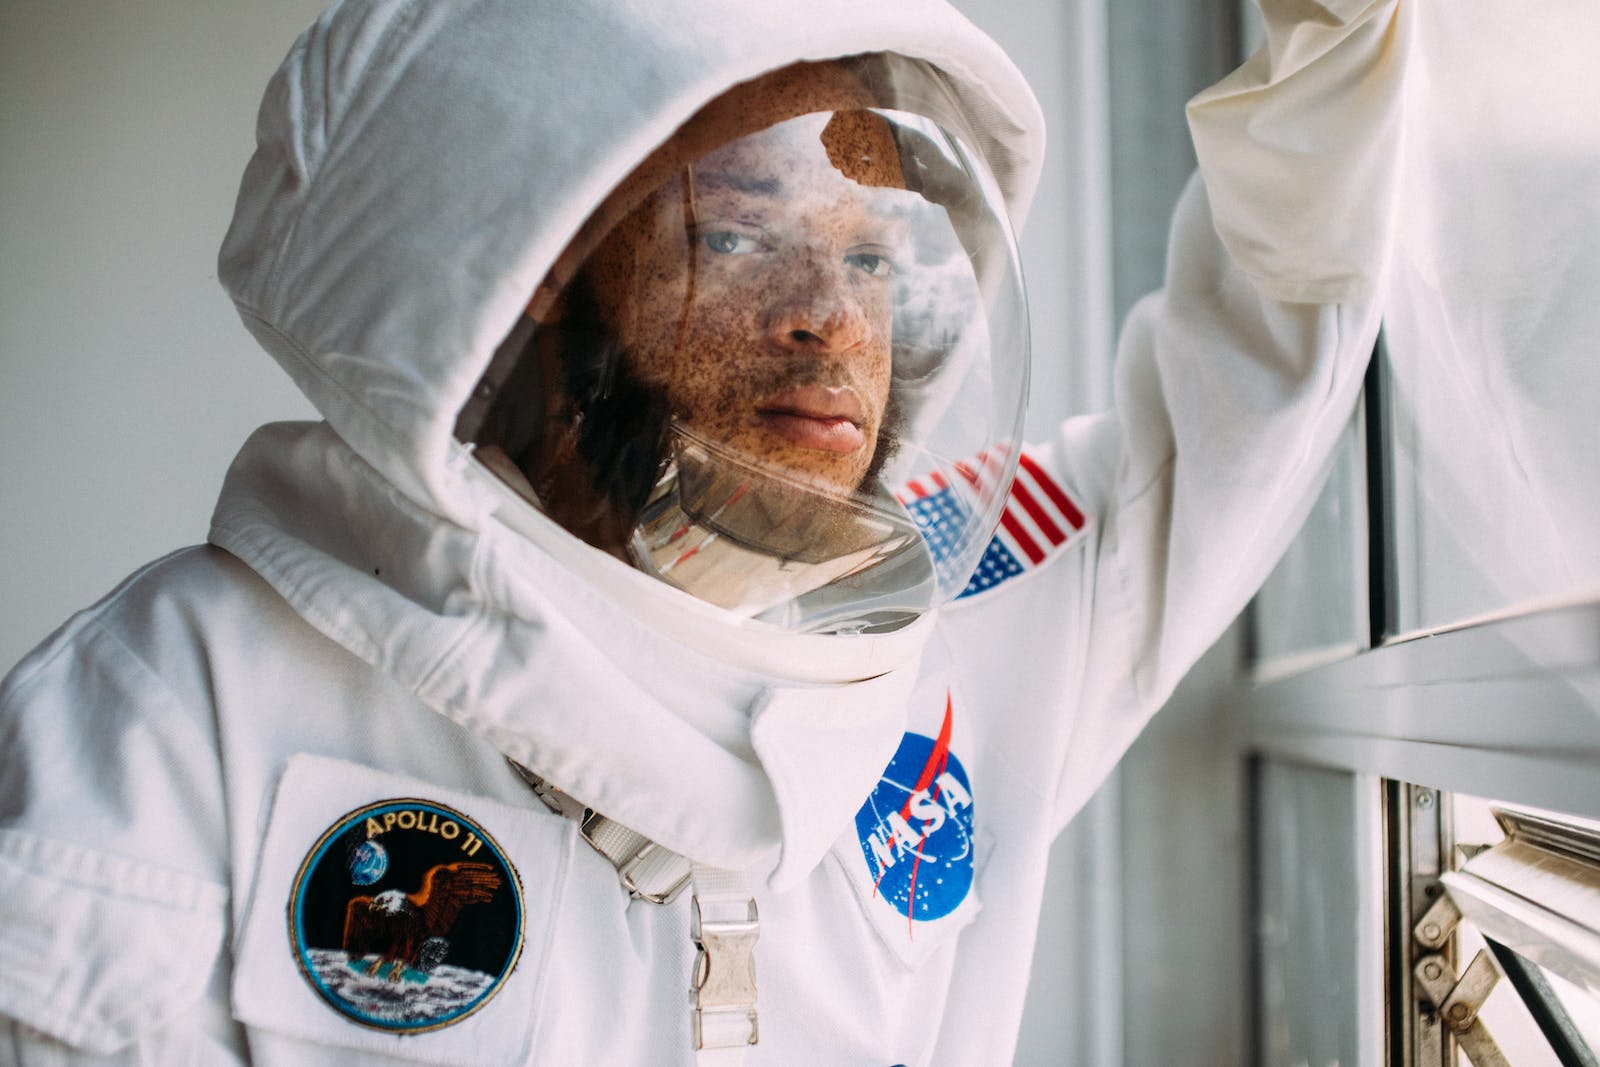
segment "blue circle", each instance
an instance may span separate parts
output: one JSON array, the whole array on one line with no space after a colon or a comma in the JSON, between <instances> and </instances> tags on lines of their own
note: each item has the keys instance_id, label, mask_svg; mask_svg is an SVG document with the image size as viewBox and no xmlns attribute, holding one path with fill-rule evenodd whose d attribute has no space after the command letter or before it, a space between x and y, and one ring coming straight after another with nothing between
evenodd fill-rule
<instances>
[{"instance_id":1,"label":"blue circle","mask_svg":"<svg viewBox=\"0 0 1600 1067\"><path fill-rule=\"evenodd\" d=\"M369 886L380 880L386 872L389 864L387 851L377 841L362 841L352 852L346 861L352 883L359 886Z\"/></svg>"},{"instance_id":2,"label":"blue circle","mask_svg":"<svg viewBox=\"0 0 1600 1067\"><path fill-rule=\"evenodd\" d=\"M974 806L968 775L954 753L939 750L934 738L907 732L875 789L856 814L856 826L867 869L876 887L875 892L905 916L916 921L931 921L949 914L965 900L972 887L974 872L973 840Z\"/></svg>"}]
</instances>

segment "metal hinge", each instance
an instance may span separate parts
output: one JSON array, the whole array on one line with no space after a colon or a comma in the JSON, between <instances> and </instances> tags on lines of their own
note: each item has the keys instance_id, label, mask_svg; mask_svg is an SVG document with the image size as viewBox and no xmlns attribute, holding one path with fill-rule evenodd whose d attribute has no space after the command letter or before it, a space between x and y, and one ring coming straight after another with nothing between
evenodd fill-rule
<instances>
[{"instance_id":1,"label":"metal hinge","mask_svg":"<svg viewBox=\"0 0 1600 1067\"><path fill-rule=\"evenodd\" d=\"M1442 893L1413 928L1413 936L1418 944L1429 951L1416 959L1413 969L1419 1000L1438 1015L1475 1067L1509 1067L1509 1063L1479 1016L1479 1011L1501 976L1488 952L1480 950L1462 974L1457 977L1445 951L1462 915L1446 893Z\"/></svg>"}]
</instances>

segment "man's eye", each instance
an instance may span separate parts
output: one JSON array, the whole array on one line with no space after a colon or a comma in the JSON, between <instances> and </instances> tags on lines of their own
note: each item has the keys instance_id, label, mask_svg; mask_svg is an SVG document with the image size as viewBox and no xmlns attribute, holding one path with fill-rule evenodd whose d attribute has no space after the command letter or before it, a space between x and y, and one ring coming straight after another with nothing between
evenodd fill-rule
<instances>
[{"instance_id":1,"label":"man's eye","mask_svg":"<svg viewBox=\"0 0 1600 1067\"><path fill-rule=\"evenodd\" d=\"M881 252L865 251L855 251L845 255L845 261L867 275L875 277L885 277L894 273L893 263L889 256Z\"/></svg>"},{"instance_id":2,"label":"man's eye","mask_svg":"<svg viewBox=\"0 0 1600 1067\"><path fill-rule=\"evenodd\" d=\"M699 234L700 240L708 250L719 254L730 255L747 254L758 250L759 242L751 236L733 231L709 231Z\"/></svg>"}]
</instances>

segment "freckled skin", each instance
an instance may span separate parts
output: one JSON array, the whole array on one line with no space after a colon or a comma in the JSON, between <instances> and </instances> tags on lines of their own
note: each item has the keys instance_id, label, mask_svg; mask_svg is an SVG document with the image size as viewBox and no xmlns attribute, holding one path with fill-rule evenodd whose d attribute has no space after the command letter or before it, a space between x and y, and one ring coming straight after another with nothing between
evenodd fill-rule
<instances>
[{"instance_id":1,"label":"freckled skin","mask_svg":"<svg viewBox=\"0 0 1600 1067\"><path fill-rule=\"evenodd\" d=\"M618 334L636 376L664 390L675 413L689 428L769 469L781 470L812 488L843 497L859 487L872 462L890 391L893 266L905 238L905 222L891 213L898 180L898 156L882 122L864 111L801 117L713 151L655 191L604 240L588 264L602 316ZM866 185L843 175L829 159L830 149L867 170L878 160L880 186ZM793 389L821 385L826 391L795 402Z\"/></svg>"},{"instance_id":2,"label":"freckled skin","mask_svg":"<svg viewBox=\"0 0 1600 1067\"><path fill-rule=\"evenodd\" d=\"M892 250L905 225L884 214L885 201L906 196L897 148L886 122L864 110L876 104L852 72L833 64L796 64L734 87L701 110L633 171L587 220L531 298L526 313L541 324L559 323L569 282L584 271L600 317L619 340L632 376L662 390L679 421L706 437L832 497L857 492L873 464L889 394ZM614 512L572 448L571 428L552 394L541 441L519 459L526 481L506 462L494 466L519 491L538 494L550 515L586 541L620 555L632 518ZM850 427L801 421L801 433L769 407L798 386L827 389L828 402L851 414ZM762 197L748 188L770 178L783 184L783 195ZM805 447L807 433L827 439L828 448Z\"/></svg>"}]
</instances>

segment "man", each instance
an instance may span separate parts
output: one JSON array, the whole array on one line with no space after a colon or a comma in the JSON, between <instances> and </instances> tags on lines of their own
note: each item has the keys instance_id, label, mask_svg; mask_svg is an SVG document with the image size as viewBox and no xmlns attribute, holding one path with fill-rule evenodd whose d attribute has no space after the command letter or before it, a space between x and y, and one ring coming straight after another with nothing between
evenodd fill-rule
<instances>
[{"instance_id":1,"label":"man","mask_svg":"<svg viewBox=\"0 0 1600 1067\"><path fill-rule=\"evenodd\" d=\"M1038 164L1038 114L1020 77L988 40L932 0L878 5L870 19L833 0L796 5L425 5L377 0L339 5L299 40L269 89L220 272L245 322L320 408L326 423L263 427L235 460L206 546L153 563L23 661L2 692L0 1003L19 1062L166 1062L1003 1063L1014 1040L1050 841L1269 567L1311 498L1358 389L1377 314L1366 303L1274 303L1220 247L1198 183L1179 206L1167 292L1141 305L1123 336L1118 412L1068 423L1053 443L1018 446L1027 338L1008 220L1024 214ZM1370 57L1391 13L1380 5L1293 56L1365 76L1328 79L1364 101L1388 86Z\"/></svg>"}]
</instances>

